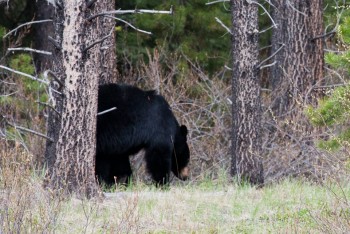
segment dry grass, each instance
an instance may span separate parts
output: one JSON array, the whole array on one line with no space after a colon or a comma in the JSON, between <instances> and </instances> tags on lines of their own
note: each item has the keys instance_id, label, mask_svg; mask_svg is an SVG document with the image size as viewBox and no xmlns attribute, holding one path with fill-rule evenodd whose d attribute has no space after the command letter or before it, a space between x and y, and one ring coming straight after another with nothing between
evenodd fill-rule
<instances>
[{"instance_id":1,"label":"dry grass","mask_svg":"<svg viewBox=\"0 0 350 234\"><path fill-rule=\"evenodd\" d=\"M87 200L77 199L74 195L65 198L54 196L48 191L41 187L43 175L37 172L34 167L31 155L22 151L19 147L2 144L0 152L1 157L0 166L0 233L191 233L316 233L350 233L350 182L327 181L322 185L294 180L285 180L279 183L259 189L246 185L238 185L229 181L224 172L216 179L209 178L198 181L175 185L166 190L162 190L140 183L127 188L117 188L115 192L105 194L105 199L99 200Z\"/></svg>"}]
</instances>

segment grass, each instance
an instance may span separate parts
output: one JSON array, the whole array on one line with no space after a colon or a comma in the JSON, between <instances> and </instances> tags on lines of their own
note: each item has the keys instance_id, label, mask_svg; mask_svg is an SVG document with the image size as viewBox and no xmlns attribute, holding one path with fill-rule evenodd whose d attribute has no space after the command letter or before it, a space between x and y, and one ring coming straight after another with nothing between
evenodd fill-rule
<instances>
[{"instance_id":1,"label":"grass","mask_svg":"<svg viewBox=\"0 0 350 234\"><path fill-rule=\"evenodd\" d=\"M233 182L223 173L219 178L214 180L205 176L201 179L180 184L176 184L167 189L161 190L154 187L140 183L135 183L128 187L118 187L114 190L109 190L104 199L81 200L74 196L66 197L55 195L41 186L43 179L43 173L34 171L31 159L27 154L15 149L6 151L0 150L0 233L350 233L350 182L326 181L322 185L300 180L289 179L257 189L246 184L240 185Z\"/></svg>"},{"instance_id":2,"label":"grass","mask_svg":"<svg viewBox=\"0 0 350 234\"><path fill-rule=\"evenodd\" d=\"M337 185L321 186L294 180L286 180L281 183L258 189L248 186L240 186L232 184L218 185L214 184L175 186L166 191L142 185L133 187L133 190L124 190L106 194L106 198L102 200L82 200L72 197L62 200L56 197L50 197L46 191L36 187L27 188L33 191L20 191L24 194L34 192L35 196L25 197L13 194L6 198L6 194L1 195L1 202L9 201L7 208L13 221L4 219L5 212L1 211L2 233L15 231L36 233L37 231L61 233L297 233L316 233L323 232L344 233L350 231L350 207L348 201L350 197L350 185ZM17 219L22 216L22 220Z\"/></svg>"},{"instance_id":3,"label":"grass","mask_svg":"<svg viewBox=\"0 0 350 234\"><path fill-rule=\"evenodd\" d=\"M293 180L286 180L278 184L259 189L247 186L242 187L228 184L217 189L217 185L213 184L204 188L200 185L180 186L171 187L169 191L164 191L142 186L140 188L134 187L135 191L125 191L109 193L107 198L101 202L95 201L83 201L72 198L65 203L56 229L57 233L79 233L87 231L87 233L184 233L281 233L312 233L332 231L336 233L342 233L350 231L350 208L346 200L350 198L350 185L334 186L321 186ZM330 222L330 226L326 226L326 222Z\"/></svg>"}]
</instances>

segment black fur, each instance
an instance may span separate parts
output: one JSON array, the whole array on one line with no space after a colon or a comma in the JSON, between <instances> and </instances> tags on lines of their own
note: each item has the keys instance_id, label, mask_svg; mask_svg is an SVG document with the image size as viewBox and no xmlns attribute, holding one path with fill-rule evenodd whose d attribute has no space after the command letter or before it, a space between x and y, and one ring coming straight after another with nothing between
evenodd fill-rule
<instances>
[{"instance_id":1,"label":"black fur","mask_svg":"<svg viewBox=\"0 0 350 234\"><path fill-rule=\"evenodd\" d=\"M98 113L113 107L118 109L98 116L97 125L96 174L99 179L110 185L115 183L115 178L130 177L132 173L129 160L129 156L136 153L142 149L145 149L145 157L148 170L155 182L160 185L168 183L170 171L179 177L179 172L188 165L190 155L187 143L187 127L179 125L165 99L154 91L144 91L133 86L112 84L99 86L98 107Z\"/></svg>"}]
</instances>

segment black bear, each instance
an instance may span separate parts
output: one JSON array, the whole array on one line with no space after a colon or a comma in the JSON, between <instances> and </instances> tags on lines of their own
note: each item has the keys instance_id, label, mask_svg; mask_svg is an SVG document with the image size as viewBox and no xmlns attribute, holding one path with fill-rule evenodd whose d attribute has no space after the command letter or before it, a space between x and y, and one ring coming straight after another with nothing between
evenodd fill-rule
<instances>
[{"instance_id":1,"label":"black bear","mask_svg":"<svg viewBox=\"0 0 350 234\"><path fill-rule=\"evenodd\" d=\"M127 85L108 84L99 86L98 101L98 106L97 131L96 166L96 175L98 179L103 181L108 185L114 184L116 178L126 177L130 177L132 173L129 157L144 148L145 154L146 167L157 185L163 185L169 182L170 170L179 178L183 180L187 179L188 175L188 170L187 165L189 161L190 154L187 142L187 129L185 125L180 126L173 114L169 105L163 97L159 95L154 91L144 91L136 87ZM115 109L105 113L102 112L116 107Z\"/></svg>"}]
</instances>

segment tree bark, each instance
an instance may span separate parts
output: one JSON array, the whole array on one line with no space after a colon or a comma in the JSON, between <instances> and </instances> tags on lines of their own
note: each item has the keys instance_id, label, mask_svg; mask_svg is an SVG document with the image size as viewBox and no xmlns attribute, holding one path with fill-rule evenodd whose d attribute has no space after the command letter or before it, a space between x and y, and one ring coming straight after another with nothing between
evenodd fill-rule
<instances>
[{"instance_id":1,"label":"tree bark","mask_svg":"<svg viewBox=\"0 0 350 234\"><path fill-rule=\"evenodd\" d=\"M250 183L259 185L264 182L262 161L261 158L261 104L259 78L258 57L258 38L259 34L258 27L258 10L257 5L246 0L231 0L232 22L232 31L233 35L232 40L233 67L232 90L232 160L231 171L234 176L237 176L239 181L248 180Z\"/></svg>"},{"instance_id":2,"label":"tree bark","mask_svg":"<svg viewBox=\"0 0 350 234\"><path fill-rule=\"evenodd\" d=\"M314 1L308 0L273 0L273 16L278 28L274 28L272 38L272 48L271 53L275 53L282 45L282 49L275 55L274 60L276 63L271 69L272 103L272 108L274 116L284 118L288 115L292 116L299 112L307 104L315 103L320 94L315 92L312 88L323 79L324 56L323 47L323 38L314 39L317 37L324 34L323 19L323 0L318 0Z\"/></svg>"},{"instance_id":3,"label":"tree bark","mask_svg":"<svg viewBox=\"0 0 350 234\"><path fill-rule=\"evenodd\" d=\"M55 89L63 94L51 91L55 110L50 111L48 123L48 136L55 140L47 143L46 157L48 166L47 185L54 189L62 189L69 193L76 193L82 196L95 196L99 190L95 178L95 164L97 100L99 77L103 74L101 66L102 58L101 53L105 42L94 43L107 35L115 28L108 28L96 18L90 21L85 20L90 16L102 11L109 4L108 0L97 1L90 9L86 7L87 2L83 0L70 1L64 0L58 2L55 19L55 40L59 46L55 48L53 70L60 82L52 82L51 90ZM107 34L101 35L106 30Z\"/></svg>"},{"instance_id":4,"label":"tree bark","mask_svg":"<svg viewBox=\"0 0 350 234\"><path fill-rule=\"evenodd\" d=\"M51 51L53 50L52 45L47 37L53 37L54 32L54 28L52 22L46 22L48 23L33 24L34 31L33 40L34 48L38 50ZM46 1L37 1L35 4L36 8L35 13L36 17L35 20L41 20L52 19L54 14L54 6L50 4ZM52 67L52 57L47 55L37 53L33 53L33 57L36 69L37 75Z\"/></svg>"},{"instance_id":5,"label":"tree bark","mask_svg":"<svg viewBox=\"0 0 350 234\"><path fill-rule=\"evenodd\" d=\"M100 59L99 63L101 67L101 72L99 76L99 85L110 83L116 83L118 80L118 75L116 65L116 49L115 40L116 42L115 33L115 20L111 18L101 17L98 20L99 28L101 29L100 34L101 38L110 33L112 33L110 37L103 41L100 50ZM100 5L96 6L96 10L100 12L105 11L110 11L115 10L115 0L111 0L105 3L104 8L100 7Z\"/></svg>"}]
</instances>

